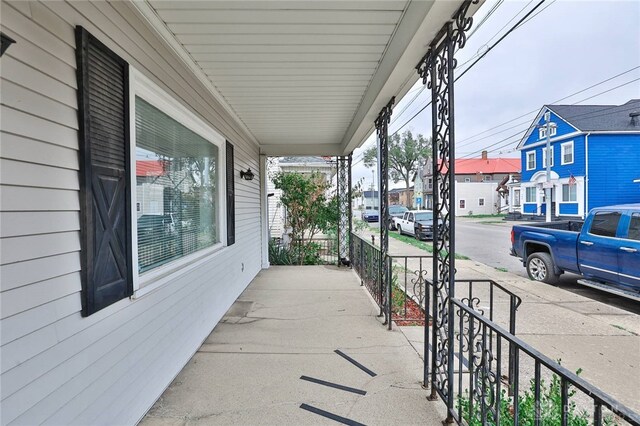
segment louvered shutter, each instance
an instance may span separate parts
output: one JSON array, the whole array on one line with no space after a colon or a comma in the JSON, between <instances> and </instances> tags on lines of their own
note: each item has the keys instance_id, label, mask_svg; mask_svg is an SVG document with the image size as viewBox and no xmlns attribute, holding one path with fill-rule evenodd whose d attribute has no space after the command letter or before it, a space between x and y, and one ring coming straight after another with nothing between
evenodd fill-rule
<instances>
[{"instance_id":1,"label":"louvered shutter","mask_svg":"<svg viewBox=\"0 0 640 426\"><path fill-rule=\"evenodd\" d=\"M129 171L129 109L128 64L81 27L76 27L76 44L80 149L81 230L82 248L81 254L82 300L83 316L90 315L132 294L131 214L130 195L131 181Z\"/></svg>"},{"instance_id":2,"label":"louvered shutter","mask_svg":"<svg viewBox=\"0 0 640 426\"><path fill-rule=\"evenodd\" d=\"M227 245L229 246L235 244L235 203L234 180L235 175L234 172L234 147L228 140L226 143L226 193L227 223Z\"/></svg>"}]
</instances>

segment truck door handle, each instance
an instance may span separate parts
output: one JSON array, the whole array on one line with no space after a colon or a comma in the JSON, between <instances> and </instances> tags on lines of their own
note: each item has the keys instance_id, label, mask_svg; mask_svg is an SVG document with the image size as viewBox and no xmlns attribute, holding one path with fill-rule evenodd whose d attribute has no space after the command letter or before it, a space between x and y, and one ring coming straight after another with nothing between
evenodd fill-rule
<instances>
[{"instance_id":1,"label":"truck door handle","mask_svg":"<svg viewBox=\"0 0 640 426\"><path fill-rule=\"evenodd\" d=\"M637 249L626 247L620 247L620 250L630 253L634 253L637 252Z\"/></svg>"},{"instance_id":2,"label":"truck door handle","mask_svg":"<svg viewBox=\"0 0 640 426\"><path fill-rule=\"evenodd\" d=\"M591 246L595 243L588 241L580 241L581 244L588 246Z\"/></svg>"}]
</instances>

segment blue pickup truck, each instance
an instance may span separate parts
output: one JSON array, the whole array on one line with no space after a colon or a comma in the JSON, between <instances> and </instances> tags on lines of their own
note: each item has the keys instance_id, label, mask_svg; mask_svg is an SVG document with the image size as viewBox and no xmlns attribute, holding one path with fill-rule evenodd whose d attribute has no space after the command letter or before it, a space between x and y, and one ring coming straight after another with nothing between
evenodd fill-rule
<instances>
[{"instance_id":1,"label":"blue pickup truck","mask_svg":"<svg viewBox=\"0 0 640 426\"><path fill-rule=\"evenodd\" d=\"M569 272L582 275L581 284L635 299L640 301L640 204L614 206L597 208L591 211L585 221L565 221L527 225L514 225L511 232L512 255L521 258L531 280L554 283L562 273Z\"/></svg>"}]
</instances>

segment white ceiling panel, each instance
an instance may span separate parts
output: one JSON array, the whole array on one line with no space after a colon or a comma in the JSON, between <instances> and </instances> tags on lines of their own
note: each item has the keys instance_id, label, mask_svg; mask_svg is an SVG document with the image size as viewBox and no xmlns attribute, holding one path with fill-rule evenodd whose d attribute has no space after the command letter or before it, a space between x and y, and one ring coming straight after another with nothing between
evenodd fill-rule
<instances>
[{"instance_id":1,"label":"white ceiling panel","mask_svg":"<svg viewBox=\"0 0 640 426\"><path fill-rule=\"evenodd\" d=\"M437 31L459 6L462 0L451 0L436 3L432 0L339 0L178 1L148 0L144 3L134 3L138 9L203 79L207 79L211 91L242 124L259 144L263 152L296 153L334 154L340 152L349 152L367 136L376 114L393 95L403 95L417 78L414 67Z\"/></svg>"}]
</instances>

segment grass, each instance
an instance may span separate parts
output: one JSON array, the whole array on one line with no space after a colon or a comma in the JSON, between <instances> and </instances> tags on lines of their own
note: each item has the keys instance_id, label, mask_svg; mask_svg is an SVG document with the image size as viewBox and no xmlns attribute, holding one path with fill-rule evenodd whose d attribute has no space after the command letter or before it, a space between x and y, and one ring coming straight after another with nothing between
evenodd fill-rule
<instances>
[{"instance_id":1,"label":"grass","mask_svg":"<svg viewBox=\"0 0 640 426\"><path fill-rule=\"evenodd\" d=\"M495 267L495 269L501 272L508 272L508 269L503 267Z\"/></svg>"},{"instance_id":2,"label":"grass","mask_svg":"<svg viewBox=\"0 0 640 426\"><path fill-rule=\"evenodd\" d=\"M433 253L434 252L432 244L429 244L422 241L416 240L415 238L402 235L394 232L390 232L389 235L390 237L411 245L426 251L429 253ZM463 255L455 254L455 259L465 260L469 260L469 258Z\"/></svg>"},{"instance_id":3,"label":"grass","mask_svg":"<svg viewBox=\"0 0 640 426\"><path fill-rule=\"evenodd\" d=\"M506 217L506 214L481 214L477 215L469 215L464 217L473 218L479 218L477 219L486 218L502 218Z\"/></svg>"}]
</instances>

